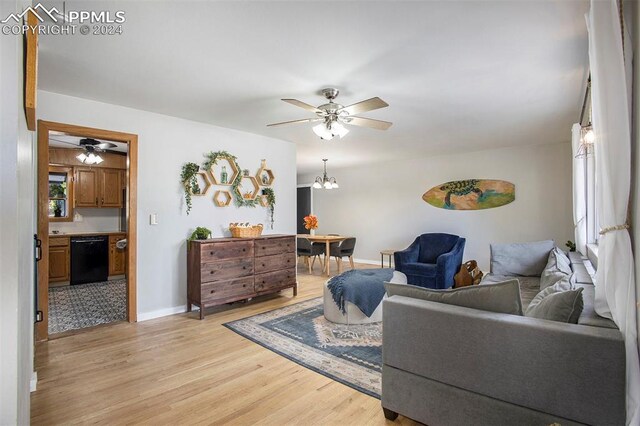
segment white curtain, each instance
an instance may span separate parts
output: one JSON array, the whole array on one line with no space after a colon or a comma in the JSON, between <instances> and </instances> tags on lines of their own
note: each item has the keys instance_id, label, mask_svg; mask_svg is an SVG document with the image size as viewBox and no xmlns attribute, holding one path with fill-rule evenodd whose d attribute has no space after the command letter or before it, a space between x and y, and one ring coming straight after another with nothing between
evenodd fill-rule
<instances>
[{"instance_id":1,"label":"white curtain","mask_svg":"<svg viewBox=\"0 0 640 426\"><path fill-rule=\"evenodd\" d=\"M613 319L624 336L626 351L627 375L627 424L640 426L640 384L639 345L636 322L638 294L634 277L634 267L631 243L627 225L627 214L630 186L631 148L629 98L625 68L625 60L631 62L631 50L626 51L626 59L623 55L621 29L617 4L615 0L592 0L590 11L587 18L589 30L589 57L592 76L592 122L596 138L595 149L597 191L596 204L601 232L599 241L595 307L598 314Z\"/></svg>"},{"instance_id":2,"label":"white curtain","mask_svg":"<svg viewBox=\"0 0 640 426\"><path fill-rule=\"evenodd\" d=\"M580 146L581 128L580 124L575 123L572 128L573 182L573 214L575 233L575 242L578 251L586 255L587 233L587 223L586 216L587 210L586 189L586 166L584 158L576 158Z\"/></svg>"}]
</instances>

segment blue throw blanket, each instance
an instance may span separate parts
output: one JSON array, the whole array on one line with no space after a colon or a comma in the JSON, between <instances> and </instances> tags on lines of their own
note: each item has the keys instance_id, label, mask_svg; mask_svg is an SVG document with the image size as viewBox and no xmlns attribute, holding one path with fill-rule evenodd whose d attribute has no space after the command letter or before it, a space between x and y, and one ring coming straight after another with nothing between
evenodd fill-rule
<instances>
[{"instance_id":1,"label":"blue throw blanket","mask_svg":"<svg viewBox=\"0 0 640 426\"><path fill-rule=\"evenodd\" d=\"M389 268L379 269L351 270L334 277L329 280L328 287L332 295L333 299L343 313L345 313L345 303L349 302L355 305L369 318L379 305L385 295L384 282L388 282L392 278L394 269Z\"/></svg>"}]
</instances>

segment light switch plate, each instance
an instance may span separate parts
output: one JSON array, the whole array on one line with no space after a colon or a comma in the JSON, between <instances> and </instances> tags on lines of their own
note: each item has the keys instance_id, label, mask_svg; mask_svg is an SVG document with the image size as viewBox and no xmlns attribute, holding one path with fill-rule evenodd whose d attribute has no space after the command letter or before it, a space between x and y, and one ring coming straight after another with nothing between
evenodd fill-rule
<instances>
[{"instance_id":1,"label":"light switch plate","mask_svg":"<svg viewBox=\"0 0 640 426\"><path fill-rule=\"evenodd\" d=\"M155 213L150 215L150 224L152 225L156 225L158 224L157 213L156 215Z\"/></svg>"}]
</instances>

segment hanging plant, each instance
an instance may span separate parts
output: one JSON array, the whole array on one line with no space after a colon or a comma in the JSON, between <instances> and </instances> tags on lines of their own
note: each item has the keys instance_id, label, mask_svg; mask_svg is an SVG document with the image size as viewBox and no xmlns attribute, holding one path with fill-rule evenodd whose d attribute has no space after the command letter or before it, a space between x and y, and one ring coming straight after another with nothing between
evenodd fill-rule
<instances>
[{"instance_id":1,"label":"hanging plant","mask_svg":"<svg viewBox=\"0 0 640 426\"><path fill-rule=\"evenodd\" d=\"M274 212L276 203L276 199L274 190L271 188L263 188L262 191L263 195L266 196L266 203L269 210L270 218L270 225L271 229L273 229L274 219Z\"/></svg>"},{"instance_id":2,"label":"hanging plant","mask_svg":"<svg viewBox=\"0 0 640 426\"><path fill-rule=\"evenodd\" d=\"M181 175L181 183L183 186L185 196L186 210L187 215L189 214L192 207L192 200L191 198L192 194L196 194L200 193L200 190L197 178L197 174L199 170L199 166L195 163L189 163L183 164Z\"/></svg>"}]
</instances>

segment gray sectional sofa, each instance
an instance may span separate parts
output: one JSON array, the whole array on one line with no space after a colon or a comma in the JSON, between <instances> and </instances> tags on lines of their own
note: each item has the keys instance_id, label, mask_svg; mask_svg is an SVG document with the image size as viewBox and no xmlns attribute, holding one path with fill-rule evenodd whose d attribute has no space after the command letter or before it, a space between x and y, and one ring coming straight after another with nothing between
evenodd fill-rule
<instances>
[{"instance_id":1,"label":"gray sectional sofa","mask_svg":"<svg viewBox=\"0 0 640 426\"><path fill-rule=\"evenodd\" d=\"M625 354L623 337L613 322L597 315L593 309L594 287L580 254L570 253L574 286L583 288L584 307L576 324L558 322L516 315L492 312L409 297L394 295L385 300L383 311L383 365L381 402L387 418L394 419L398 413L432 426L447 425L548 425L557 423L563 426L580 424L601 425L623 425L625 421ZM527 305L539 290L540 277L515 275L519 280L523 308ZM505 263L499 259L504 250L499 253L492 250L492 271L481 284L487 285L515 276L505 273ZM522 256L517 250L512 250L514 256Z\"/></svg>"}]
</instances>

